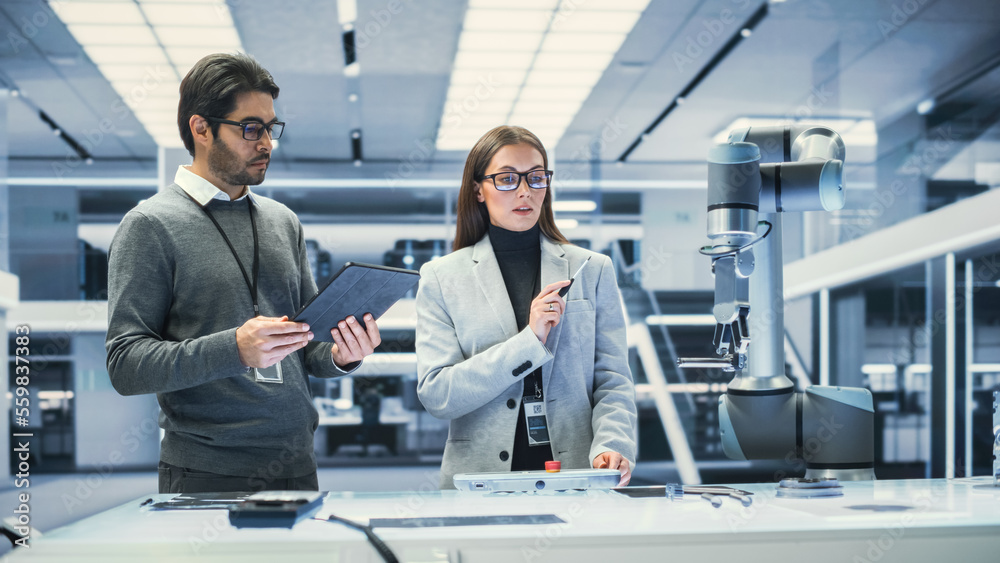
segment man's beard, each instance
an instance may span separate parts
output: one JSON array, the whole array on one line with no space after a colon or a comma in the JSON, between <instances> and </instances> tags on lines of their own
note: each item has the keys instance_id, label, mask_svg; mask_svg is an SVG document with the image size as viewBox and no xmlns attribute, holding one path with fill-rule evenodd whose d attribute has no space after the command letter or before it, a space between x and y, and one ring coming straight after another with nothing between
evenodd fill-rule
<instances>
[{"instance_id":1,"label":"man's beard","mask_svg":"<svg viewBox=\"0 0 1000 563\"><path fill-rule=\"evenodd\" d=\"M268 160L270 156L265 154L245 163L241 162L240 157L227 146L220 138L216 137L213 141L213 149L209 154L208 162L210 173L230 185L238 186L245 185L258 185L263 182L267 167L258 171L250 170L249 166L254 163Z\"/></svg>"}]
</instances>

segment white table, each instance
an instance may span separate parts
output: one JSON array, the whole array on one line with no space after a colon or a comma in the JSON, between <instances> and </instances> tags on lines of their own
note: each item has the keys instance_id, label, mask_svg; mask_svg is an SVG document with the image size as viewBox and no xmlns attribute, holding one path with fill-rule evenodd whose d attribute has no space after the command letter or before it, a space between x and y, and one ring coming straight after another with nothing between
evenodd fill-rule
<instances>
[{"instance_id":1,"label":"white table","mask_svg":"<svg viewBox=\"0 0 1000 563\"><path fill-rule=\"evenodd\" d=\"M728 497L719 509L694 494L676 502L665 498L630 498L611 491L480 496L475 494L432 490L386 493L331 493L318 517L329 512L351 519L555 513L565 524L375 529L402 561L467 563L527 561L594 562L672 561L885 562L947 562L1000 561L1000 488L992 488L989 477L952 480L911 480L844 483L844 497L816 499L776 498L774 484L733 485L755 493L750 508ZM157 562L161 561L264 562L381 562L361 533L339 524L315 520L302 521L292 529L235 529L229 525L226 511L152 511L138 500L50 533L34 542L31 550L17 550L10 561Z\"/></svg>"}]
</instances>

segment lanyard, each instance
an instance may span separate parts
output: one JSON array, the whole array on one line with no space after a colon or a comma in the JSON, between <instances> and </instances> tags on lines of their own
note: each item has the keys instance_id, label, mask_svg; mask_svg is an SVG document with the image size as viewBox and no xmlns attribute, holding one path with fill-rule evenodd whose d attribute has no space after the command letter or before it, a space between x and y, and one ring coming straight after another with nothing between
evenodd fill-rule
<instances>
[{"instance_id":1,"label":"lanyard","mask_svg":"<svg viewBox=\"0 0 1000 563\"><path fill-rule=\"evenodd\" d=\"M526 379L526 384L529 380L533 384L534 390L534 397L537 399L541 399L543 395L541 384L541 379L540 374L536 375L533 371ZM539 268L536 270L533 285L533 294L537 294L540 290L540 274L541 266L539 263ZM529 306L529 316L530 314L530 304Z\"/></svg>"},{"instance_id":2,"label":"lanyard","mask_svg":"<svg viewBox=\"0 0 1000 563\"><path fill-rule=\"evenodd\" d=\"M247 194L248 207L253 234L254 251L252 284L250 278L232 243L218 222L211 213L207 206L202 207L203 211L207 214L227 244L240 269L247 286L251 294L255 316L259 316L258 297L259 251L258 234L254 217L252 202L249 194Z\"/></svg>"}]
</instances>

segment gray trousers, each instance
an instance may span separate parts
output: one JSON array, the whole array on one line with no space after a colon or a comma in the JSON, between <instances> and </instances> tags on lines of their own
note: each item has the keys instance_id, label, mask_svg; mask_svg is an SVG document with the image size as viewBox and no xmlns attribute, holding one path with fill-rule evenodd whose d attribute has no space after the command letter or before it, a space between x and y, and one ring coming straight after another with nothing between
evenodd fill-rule
<instances>
[{"instance_id":1,"label":"gray trousers","mask_svg":"<svg viewBox=\"0 0 1000 563\"><path fill-rule=\"evenodd\" d=\"M230 476L175 466L161 461L158 465L158 487L161 494L172 493L235 492L257 492L267 490L304 490L317 491L319 486L316 471L300 477L265 480L257 477Z\"/></svg>"}]
</instances>

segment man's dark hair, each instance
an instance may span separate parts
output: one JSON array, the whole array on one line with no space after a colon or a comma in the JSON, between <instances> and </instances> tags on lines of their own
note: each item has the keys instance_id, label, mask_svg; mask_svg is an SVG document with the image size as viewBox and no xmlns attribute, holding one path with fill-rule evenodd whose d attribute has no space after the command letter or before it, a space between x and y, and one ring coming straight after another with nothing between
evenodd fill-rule
<instances>
[{"instance_id":1,"label":"man's dark hair","mask_svg":"<svg viewBox=\"0 0 1000 563\"><path fill-rule=\"evenodd\" d=\"M221 118L232 112L236 105L236 100L239 95L251 92L268 92L274 100L278 97L279 89L270 73L251 56L241 53L234 54L218 53L204 57L195 64L182 81L180 87L180 99L178 109L178 126L184 145L193 158L195 151L194 139L188 123L192 115L196 115ZM213 134L217 136L220 123L210 122Z\"/></svg>"}]
</instances>

